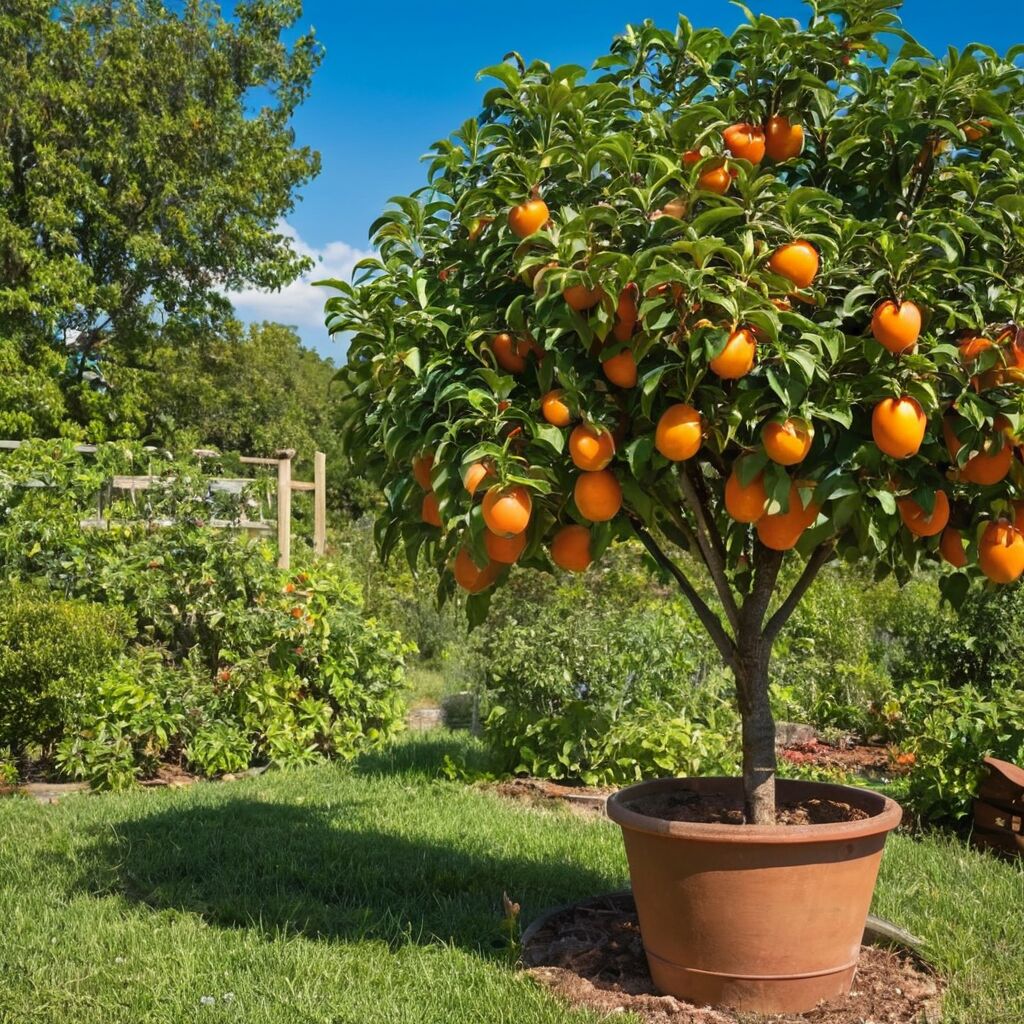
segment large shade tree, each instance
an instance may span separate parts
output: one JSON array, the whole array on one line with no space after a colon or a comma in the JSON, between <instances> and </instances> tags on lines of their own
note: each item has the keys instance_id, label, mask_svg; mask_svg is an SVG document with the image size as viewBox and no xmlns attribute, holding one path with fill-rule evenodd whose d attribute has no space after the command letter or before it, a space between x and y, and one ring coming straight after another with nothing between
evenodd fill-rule
<instances>
[{"instance_id":1,"label":"large shade tree","mask_svg":"<svg viewBox=\"0 0 1024 1024\"><path fill-rule=\"evenodd\" d=\"M75 340L73 373L83 378L98 349L128 355L150 347L159 324L200 337L232 312L224 292L248 287L275 288L294 279L310 262L296 253L280 222L293 206L296 189L318 172L319 156L295 142L290 117L307 93L322 51L311 32L284 40L301 10L300 0L239 0L229 19L209 0L58 0L11 0L0 9L0 335L27 347L44 340L58 347Z\"/></svg>"},{"instance_id":2,"label":"large shade tree","mask_svg":"<svg viewBox=\"0 0 1024 1024\"><path fill-rule=\"evenodd\" d=\"M329 330L353 332L343 378L349 400L348 449L383 486L388 505L377 525L383 555L402 543L410 561L445 566L442 597L460 583L476 620L513 561L530 568L584 570L616 538L636 537L692 603L737 681L748 821L774 821L774 729L767 692L773 641L820 568L833 558L866 559L902 579L941 556L950 566L941 586L954 602L976 578L1012 582L1024 571L1024 537L1014 503L1024 484L1019 448L1024 370L1024 157L1022 48L1003 56L983 45L934 56L903 30L890 2L818 0L806 24L752 15L730 36L714 29L631 27L593 67L526 65L514 54L482 73L496 80L480 113L432 149L427 186L395 201L371 229L379 254L327 304ZM704 600L691 575L696 564L709 575L715 599ZM785 558L802 564L781 574Z\"/></svg>"}]
</instances>

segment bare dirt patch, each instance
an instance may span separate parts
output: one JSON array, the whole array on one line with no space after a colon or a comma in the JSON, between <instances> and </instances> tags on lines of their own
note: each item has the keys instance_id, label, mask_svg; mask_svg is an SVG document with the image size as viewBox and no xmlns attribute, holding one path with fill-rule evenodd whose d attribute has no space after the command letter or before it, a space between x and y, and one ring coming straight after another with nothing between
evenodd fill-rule
<instances>
[{"instance_id":1,"label":"bare dirt patch","mask_svg":"<svg viewBox=\"0 0 1024 1024\"><path fill-rule=\"evenodd\" d=\"M608 795L615 791L614 788L606 788L564 785L548 780L533 778L514 778L491 784L489 788L498 795L532 804L542 804L555 801L565 803L572 807L589 812L603 812Z\"/></svg>"}]
</instances>

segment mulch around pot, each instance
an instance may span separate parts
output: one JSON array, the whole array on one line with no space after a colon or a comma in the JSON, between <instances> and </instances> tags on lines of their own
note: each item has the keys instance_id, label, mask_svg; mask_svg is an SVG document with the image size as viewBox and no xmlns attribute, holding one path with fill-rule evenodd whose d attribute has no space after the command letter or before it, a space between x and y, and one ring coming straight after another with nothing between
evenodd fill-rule
<instances>
[{"instance_id":1,"label":"mulch around pot","mask_svg":"<svg viewBox=\"0 0 1024 1024\"><path fill-rule=\"evenodd\" d=\"M753 1024L758 1021L788 1024L912 1024L938 1019L942 983L912 952L864 945L850 997L841 1002L825 1004L808 1013L763 1016L702 1007L657 992L649 975L631 893L616 893L559 910L524 934L522 961L529 975L573 1007L610 1015L631 1012L651 1024Z\"/></svg>"},{"instance_id":2,"label":"mulch around pot","mask_svg":"<svg viewBox=\"0 0 1024 1024\"><path fill-rule=\"evenodd\" d=\"M670 821L742 825L746 823L742 793L734 797L726 794L703 794L687 789L675 789L635 798L626 804L629 809L641 814ZM790 802L780 802L777 806L777 825L815 825L860 820L870 816L866 811L842 801L818 798Z\"/></svg>"},{"instance_id":3,"label":"mulch around pot","mask_svg":"<svg viewBox=\"0 0 1024 1024\"><path fill-rule=\"evenodd\" d=\"M486 787L501 796L533 804L542 804L549 801L560 801L580 810L603 812L608 795L614 792L614 788L606 788L562 785L548 779L532 778L514 778L490 784Z\"/></svg>"}]
</instances>

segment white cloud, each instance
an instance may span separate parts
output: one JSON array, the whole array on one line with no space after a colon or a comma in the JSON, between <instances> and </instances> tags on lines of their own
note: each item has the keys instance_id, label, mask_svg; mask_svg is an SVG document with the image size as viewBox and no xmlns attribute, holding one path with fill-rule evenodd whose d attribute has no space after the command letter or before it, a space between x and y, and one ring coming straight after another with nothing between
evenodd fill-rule
<instances>
[{"instance_id":1,"label":"white cloud","mask_svg":"<svg viewBox=\"0 0 1024 1024\"><path fill-rule=\"evenodd\" d=\"M326 300L332 293L329 289L314 287L311 282L328 278L350 279L355 263L373 253L353 247L344 241L331 241L321 248L316 248L304 241L295 229L286 223L281 223L278 230L292 240L295 251L314 260L315 266L292 283L277 291L265 291L250 289L227 294L239 318L247 322L268 320L296 327L307 344L314 344L318 347L329 342L323 320L323 307Z\"/></svg>"}]
</instances>

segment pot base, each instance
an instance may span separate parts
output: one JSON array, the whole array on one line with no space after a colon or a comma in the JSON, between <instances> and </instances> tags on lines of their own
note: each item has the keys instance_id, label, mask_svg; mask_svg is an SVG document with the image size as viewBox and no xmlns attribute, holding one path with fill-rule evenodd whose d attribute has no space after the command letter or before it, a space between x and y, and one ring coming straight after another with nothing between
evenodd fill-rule
<instances>
[{"instance_id":1,"label":"pot base","mask_svg":"<svg viewBox=\"0 0 1024 1024\"><path fill-rule=\"evenodd\" d=\"M645 949L652 981L660 991L678 995L684 993L686 1001L700 1005L724 1006L743 1009L756 1006L761 1013L799 1012L800 1008L807 1009L848 996L858 966L856 961L837 969L811 975L747 977L689 969L670 962Z\"/></svg>"},{"instance_id":2,"label":"pot base","mask_svg":"<svg viewBox=\"0 0 1024 1024\"><path fill-rule=\"evenodd\" d=\"M628 890L592 898L552 910L533 920L522 934L522 963L535 980L574 1008L588 1009L607 1019L624 1012L664 1024L733 1024L750 1019L745 1014L702 1006L662 994L651 978L649 961L642 946L633 894ZM893 1024L918 1024L922 1019L939 1020L941 982L915 952L916 938L882 919L870 918L864 933L853 992L817 1007L813 1015L817 1024L853 1024L867 1019L889 1021ZM782 1024L806 1024L806 1017L787 1014L776 1019Z\"/></svg>"}]
</instances>

